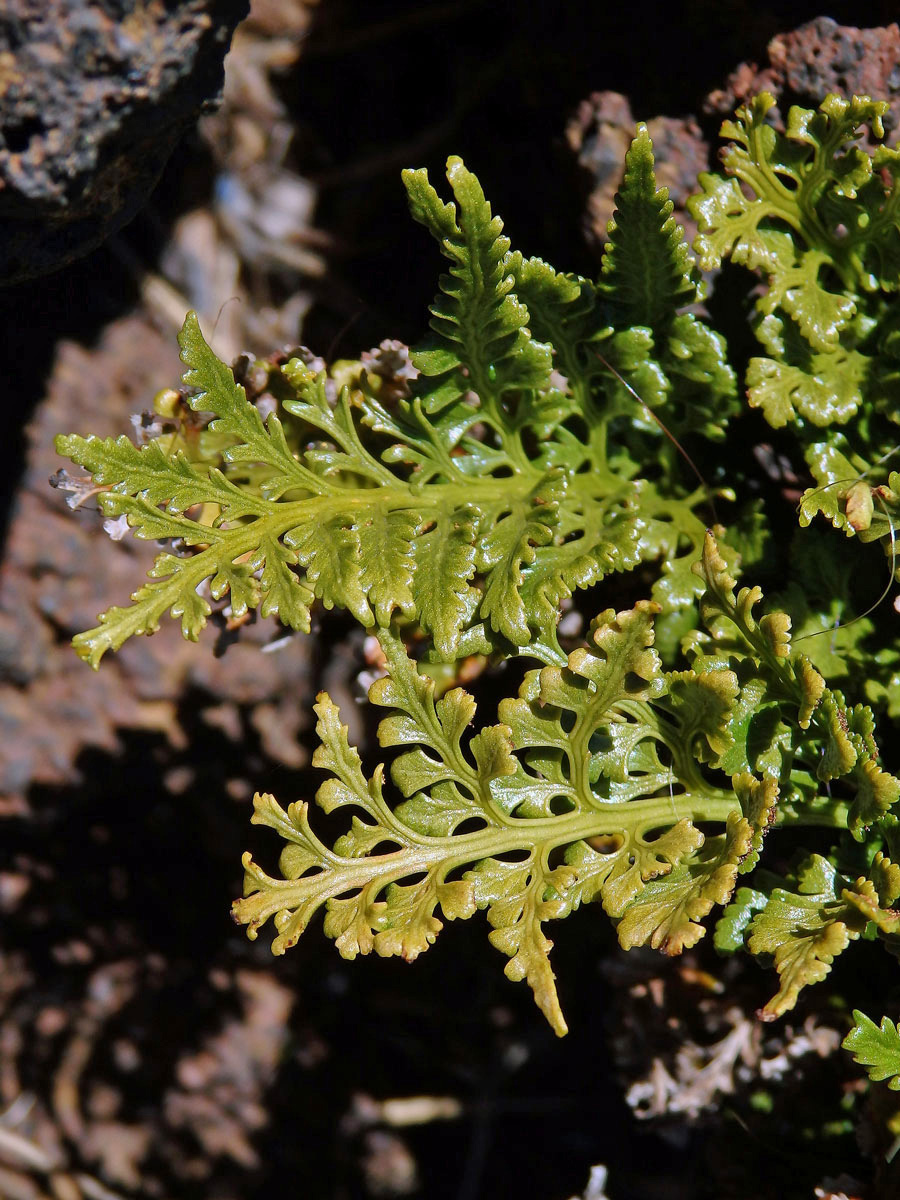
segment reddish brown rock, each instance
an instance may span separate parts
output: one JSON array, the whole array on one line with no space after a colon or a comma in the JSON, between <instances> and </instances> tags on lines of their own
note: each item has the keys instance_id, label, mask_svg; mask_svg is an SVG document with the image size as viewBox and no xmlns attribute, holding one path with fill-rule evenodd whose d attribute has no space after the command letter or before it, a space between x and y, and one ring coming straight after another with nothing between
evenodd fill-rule
<instances>
[{"instance_id":1,"label":"reddish brown rock","mask_svg":"<svg viewBox=\"0 0 900 1200\"><path fill-rule=\"evenodd\" d=\"M704 114L729 118L737 106L764 89L773 93L785 111L790 103L815 108L829 92L888 100L891 107L884 121L887 137L900 126L900 25L895 23L882 28L862 29L840 25L830 17L820 17L790 32L777 35L767 44L768 66L743 62L729 75L723 87L711 91L703 105ZM594 184L587 201L585 223L589 238L601 245L605 240L623 170L624 156L635 131L636 120L626 96L608 91L594 93L581 103L566 127L567 140L580 165L592 175ZM646 122L654 145L658 185L668 187L678 221L685 226L689 242L696 228L683 205L696 188L697 172L707 169L712 160L710 142L693 117L658 116ZM782 119L777 109L773 115L776 123Z\"/></svg>"},{"instance_id":2,"label":"reddish brown rock","mask_svg":"<svg viewBox=\"0 0 900 1200\"><path fill-rule=\"evenodd\" d=\"M894 23L885 27L865 29L840 25L830 17L820 17L791 32L777 35L767 46L769 65L761 68L752 63L742 63L728 78L723 88L712 91L704 105L705 111L726 116L749 96L766 89L780 98L809 107L816 107L827 93L835 92L846 96L864 95L889 101L891 109L884 122L888 132L900 126L900 25Z\"/></svg>"}]
</instances>

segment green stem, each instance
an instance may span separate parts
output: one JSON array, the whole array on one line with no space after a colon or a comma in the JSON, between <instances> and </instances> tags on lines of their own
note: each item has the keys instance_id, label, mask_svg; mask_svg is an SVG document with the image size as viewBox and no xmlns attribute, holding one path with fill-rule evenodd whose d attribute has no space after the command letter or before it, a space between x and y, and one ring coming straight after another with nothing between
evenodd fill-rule
<instances>
[{"instance_id":1,"label":"green stem","mask_svg":"<svg viewBox=\"0 0 900 1200\"><path fill-rule=\"evenodd\" d=\"M409 845L389 854L354 859L344 858L320 845L324 869L317 874L292 880L270 878L245 855L245 867L260 889L235 903L233 911L238 923L252 925L251 934L270 917L285 910L294 915L280 922L277 953L294 943L316 909L336 894L363 888L371 889L377 879L377 891L413 875L435 872L441 880L451 871L479 861L530 847L546 855L556 848L594 837L627 833L639 838L647 832L683 820L724 822L738 806L733 794L715 796L686 794L619 803L601 803L591 810L546 818L522 819L451 838L434 838L407 831ZM623 852L619 847L610 857Z\"/></svg>"}]
</instances>

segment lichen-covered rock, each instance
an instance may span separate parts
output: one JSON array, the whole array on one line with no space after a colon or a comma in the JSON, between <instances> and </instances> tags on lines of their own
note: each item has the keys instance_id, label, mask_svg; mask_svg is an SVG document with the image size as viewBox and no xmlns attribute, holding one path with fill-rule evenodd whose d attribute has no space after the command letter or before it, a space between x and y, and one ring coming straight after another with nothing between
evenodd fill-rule
<instances>
[{"instance_id":1,"label":"lichen-covered rock","mask_svg":"<svg viewBox=\"0 0 900 1200\"><path fill-rule=\"evenodd\" d=\"M7 283L48 272L95 247L136 213L152 188L178 139L222 86L223 62L235 25L247 12L248 0L15 0L9 0L0 19L0 281Z\"/></svg>"}]
</instances>

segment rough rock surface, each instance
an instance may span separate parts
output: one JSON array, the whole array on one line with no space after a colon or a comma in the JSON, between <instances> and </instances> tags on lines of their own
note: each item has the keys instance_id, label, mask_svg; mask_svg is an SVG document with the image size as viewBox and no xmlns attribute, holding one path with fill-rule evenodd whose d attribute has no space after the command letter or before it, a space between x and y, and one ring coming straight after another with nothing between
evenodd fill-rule
<instances>
[{"instance_id":1,"label":"rough rock surface","mask_svg":"<svg viewBox=\"0 0 900 1200\"><path fill-rule=\"evenodd\" d=\"M742 62L728 77L723 87L711 91L702 105L707 117L730 117L735 107L764 89L773 93L785 110L790 103L815 108L829 91L845 95L867 95L891 103L884 121L888 143L900 125L900 24L868 29L840 25L830 17L820 17L790 32L775 36L767 46L769 65ZM584 215L587 234L599 245L606 240L607 226L615 207L615 194L622 179L624 155L633 136L636 122L627 98L619 93L608 91L594 93L581 103L567 125L566 139L578 162L594 179ZM668 187L677 218L692 241L696 228L683 205L696 186L697 174L714 162L715 126L703 129L693 117L658 116L647 122L656 155L658 185Z\"/></svg>"},{"instance_id":2,"label":"rough rock surface","mask_svg":"<svg viewBox=\"0 0 900 1200\"><path fill-rule=\"evenodd\" d=\"M748 96L765 89L794 103L818 104L829 91L845 95L863 95L890 101L890 111L884 121L888 135L900 125L900 25L894 23L885 27L865 29L840 25L830 17L820 17L793 31L775 36L768 46L769 66L761 69L755 64L743 63L729 76L724 87L711 93L704 107L706 111L726 116Z\"/></svg>"},{"instance_id":3,"label":"rough rock surface","mask_svg":"<svg viewBox=\"0 0 900 1200\"><path fill-rule=\"evenodd\" d=\"M224 58L236 23L247 13L248 0L24 0L8 0L0 21L0 282L41 275L90 250L134 215L149 193L180 136L221 88Z\"/></svg>"}]
</instances>

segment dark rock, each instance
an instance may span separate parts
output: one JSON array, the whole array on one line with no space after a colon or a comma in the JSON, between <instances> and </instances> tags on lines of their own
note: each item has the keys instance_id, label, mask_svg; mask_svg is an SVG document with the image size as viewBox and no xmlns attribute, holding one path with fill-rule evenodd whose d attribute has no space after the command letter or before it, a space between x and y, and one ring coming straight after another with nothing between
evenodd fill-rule
<instances>
[{"instance_id":1,"label":"dark rock","mask_svg":"<svg viewBox=\"0 0 900 1200\"><path fill-rule=\"evenodd\" d=\"M89 251L135 215L152 189L178 139L221 89L224 59L235 25L247 13L247 0L7 0L0 16L0 281L7 283L49 272Z\"/></svg>"}]
</instances>

